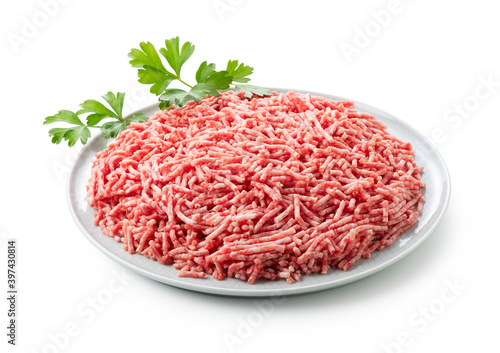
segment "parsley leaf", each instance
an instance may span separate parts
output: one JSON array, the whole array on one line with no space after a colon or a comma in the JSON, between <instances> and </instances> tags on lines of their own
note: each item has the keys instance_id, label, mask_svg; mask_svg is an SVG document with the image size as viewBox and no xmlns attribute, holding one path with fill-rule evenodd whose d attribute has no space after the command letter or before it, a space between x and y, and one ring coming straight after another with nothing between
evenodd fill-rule
<instances>
[{"instance_id":1,"label":"parsley leaf","mask_svg":"<svg viewBox=\"0 0 500 353\"><path fill-rule=\"evenodd\" d=\"M134 114L133 114L126 119L125 119L128 126L131 122L139 123L142 123L148 121L148 117L146 116L142 113L136 113Z\"/></svg>"},{"instance_id":2,"label":"parsley leaf","mask_svg":"<svg viewBox=\"0 0 500 353\"><path fill-rule=\"evenodd\" d=\"M49 135L53 143L58 144L63 140L67 141L70 147L75 145L77 141L81 141L82 144L86 144L91 135L89 128L97 128L101 130L104 138L114 138L132 122L144 122L149 119L142 113L136 113L130 116L126 120L122 116L125 94L120 92L116 94L109 92L101 97L110 105L110 109L100 102L95 100L87 100L80 104L81 109L76 112L65 110L60 110L57 114L45 118L44 125L51 124L57 122L63 122L74 126L71 127L63 127L53 128L49 130ZM83 123L79 116L84 114L89 114L86 118L87 125ZM113 119L113 121L109 121L99 126L96 124L107 118Z\"/></svg>"},{"instance_id":3,"label":"parsley leaf","mask_svg":"<svg viewBox=\"0 0 500 353\"><path fill-rule=\"evenodd\" d=\"M190 95L197 103L203 99L207 95L218 97L219 93L218 89L216 85L210 82L205 82L207 83L200 83L194 86L190 91Z\"/></svg>"},{"instance_id":4,"label":"parsley leaf","mask_svg":"<svg viewBox=\"0 0 500 353\"><path fill-rule=\"evenodd\" d=\"M172 81L176 79L176 76L166 69L161 60L155 48L151 42L141 42L140 45L141 50L132 48L128 55L132 60L128 61L132 66L140 69L138 70L139 82L145 84L153 84L149 91L154 94L159 95L167 88Z\"/></svg>"},{"instance_id":5,"label":"parsley leaf","mask_svg":"<svg viewBox=\"0 0 500 353\"><path fill-rule=\"evenodd\" d=\"M87 126L92 127L96 126L99 122L108 117L106 114L101 114L95 113L87 116L86 120L87 124Z\"/></svg>"},{"instance_id":6,"label":"parsley leaf","mask_svg":"<svg viewBox=\"0 0 500 353\"><path fill-rule=\"evenodd\" d=\"M88 140L91 136L90 130L85 126L75 126L77 127L70 128L65 132L63 137L67 142L68 140L68 147L69 145L71 147L75 145L78 140L79 140L83 143L81 144L86 144Z\"/></svg>"},{"instance_id":7,"label":"parsley leaf","mask_svg":"<svg viewBox=\"0 0 500 353\"><path fill-rule=\"evenodd\" d=\"M54 128L49 131L49 136L52 137L52 143L59 144L63 139L68 141L68 146L73 147L79 139L83 143L81 144L86 144L91 135L88 127L79 125L71 128Z\"/></svg>"},{"instance_id":8,"label":"parsley leaf","mask_svg":"<svg viewBox=\"0 0 500 353\"><path fill-rule=\"evenodd\" d=\"M215 87L216 90L221 91L223 91L228 90L232 81L232 78L227 71L213 71L206 80L205 82L211 84Z\"/></svg>"},{"instance_id":9,"label":"parsley leaf","mask_svg":"<svg viewBox=\"0 0 500 353\"><path fill-rule=\"evenodd\" d=\"M49 130L49 136L52 137L52 143L57 144L59 144L62 140L66 131L69 129L67 128L54 128Z\"/></svg>"},{"instance_id":10,"label":"parsley leaf","mask_svg":"<svg viewBox=\"0 0 500 353\"><path fill-rule=\"evenodd\" d=\"M86 125L79 119L77 114L68 110L62 110L53 116L50 116L46 118L43 124L45 125L50 124L56 122L63 122L71 124L76 126L72 128L54 128L49 131L49 135L53 143L58 144L64 139L64 140L68 141L68 144L71 148L79 139L84 145L90 136L90 132Z\"/></svg>"},{"instance_id":11,"label":"parsley leaf","mask_svg":"<svg viewBox=\"0 0 500 353\"><path fill-rule=\"evenodd\" d=\"M235 85L234 91L237 93L242 91L246 92L244 96L248 98L252 98L253 95L262 96L267 96L272 95L271 91L270 91L266 88L250 85Z\"/></svg>"},{"instance_id":12,"label":"parsley leaf","mask_svg":"<svg viewBox=\"0 0 500 353\"><path fill-rule=\"evenodd\" d=\"M92 113L106 117L112 117L117 118L118 116L113 112L109 109L107 108L101 103L95 100L87 100L82 103L79 105L83 108L76 112L77 116L86 113Z\"/></svg>"},{"instance_id":13,"label":"parsley leaf","mask_svg":"<svg viewBox=\"0 0 500 353\"><path fill-rule=\"evenodd\" d=\"M207 65L207 61L204 61L200 66L197 71L196 74L196 79L197 83L201 83L206 81L206 80L215 69L216 65L212 63Z\"/></svg>"},{"instance_id":14,"label":"parsley leaf","mask_svg":"<svg viewBox=\"0 0 500 353\"><path fill-rule=\"evenodd\" d=\"M173 68L175 72L178 79L180 79L180 73L182 65L190 58L194 51L195 46L188 42L184 43L180 52L179 51L179 37L173 37L175 38L165 40L166 49L161 47L160 53L166 58L171 68Z\"/></svg>"},{"instance_id":15,"label":"parsley leaf","mask_svg":"<svg viewBox=\"0 0 500 353\"><path fill-rule=\"evenodd\" d=\"M118 117L122 118L122 113L124 101L125 94L120 92L119 91L116 95L111 92L107 92L106 94L101 97L111 106L111 107L114 111Z\"/></svg>"},{"instance_id":16,"label":"parsley leaf","mask_svg":"<svg viewBox=\"0 0 500 353\"><path fill-rule=\"evenodd\" d=\"M250 78L246 77L253 73L253 67L247 66L242 63L238 65L238 60L229 60L227 66L226 70L232 78L232 81L236 82L245 83L250 81Z\"/></svg>"},{"instance_id":17,"label":"parsley leaf","mask_svg":"<svg viewBox=\"0 0 500 353\"><path fill-rule=\"evenodd\" d=\"M128 61L133 67L140 68L147 66L151 67L164 72L167 72L154 46L151 42L141 42L140 45L141 50L137 49L132 49L128 55L132 60Z\"/></svg>"},{"instance_id":18,"label":"parsley leaf","mask_svg":"<svg viewBox=\"0 0 500 353\"><path fill-rule=\"evenodd\" d=\"M64 122L75 125L80 125L84 126L84 125L79 118L77 114L68 110L60 110L58 113L53 116L46 117L44 122L43 124L45 125L50 124L56 122Z\"/></svg>"},{"instance_id":19,"label":"parsley leaf","mask_svg":"<svg viewBox=\"0 0 500 353\"><path fill-rule=\"evenodd\" d=\"M125 129L126 127L126 123L121 121L110 121L112 122L107 122L105 123L100 127L104 138L115 138L118 136L119 132Z\"/></svg>"},{"instance_id":20,"label":"parsley leaf","mask_svg":"<svg viewBox=\"0 0 500 353\"><path fill-rule=\"evenodd\" d=\"M138 74L139 78L138 82L145 84L152 84L154 85L150 88L150 92L156 95L160 95L169 85L173 81L176 79L168 73L164 73L154 68L147 66L143 69L138 70Z\"/></svg>"},{"instance_id":21,"label":"parsley leaf","mask_svg":"<svg viewBox=\"0 0 500 353\"><path fill-rule=\"evenodd\" d=\"M187 99L188 92L184 90L178 89L168 89L164 91L164 93L159 97L160 103L160 108L163 109L167 109L175 105L182 106L186 103Z\"/></svg>"},{"instance_id":22,"label":"parsley leaf","mask_svg":"<svg viewBox=\"0 0 500 353\"><path fill-rule=\"evenodd\" d=\"M167 109L174 105L182 106L189 100L193 100L198 103L199 102L208 95L215 96L219 96L219 92L215 84L210 82L206 82L204 83L200 83L194 86L188 91L183 90L179 89L167 89L160 97L160 109Z\"/></svg>"}]
</instances>

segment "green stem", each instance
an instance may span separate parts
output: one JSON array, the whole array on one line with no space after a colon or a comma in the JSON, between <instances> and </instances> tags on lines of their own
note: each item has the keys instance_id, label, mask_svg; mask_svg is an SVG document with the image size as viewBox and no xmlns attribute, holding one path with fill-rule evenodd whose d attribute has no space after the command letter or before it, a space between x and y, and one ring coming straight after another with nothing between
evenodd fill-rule
<instances>
[{"instance_id":1,"label":"green stem","mask_svg":"<svg viewBox=\"0 0 500 353\"><path fill-rule=\"evenodd\" d=\"M194 87L185 82L179 77L176 78L182 83L191 88L192 88Z\"/></svg>"}]
</instances>

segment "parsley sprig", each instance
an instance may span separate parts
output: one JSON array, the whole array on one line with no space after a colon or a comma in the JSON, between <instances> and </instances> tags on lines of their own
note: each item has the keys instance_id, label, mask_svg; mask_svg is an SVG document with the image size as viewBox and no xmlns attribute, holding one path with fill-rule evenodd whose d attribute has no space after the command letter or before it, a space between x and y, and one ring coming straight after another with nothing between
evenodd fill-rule
<instances>
[{"instance_id":1,"label":"parsley sprig","mask_svg":"<svg viewBox=\"0 0 500 353\"><path fill-rule=\"evenodd\" d=\"M63 122L72 125L72 127L63 127L53 128L49 130L49 135L52 139L52 143L59 144L63 139L68 142L68 146L74 146L79 139L82 144L86 144L91 135L89 128L101 129L103 137L108 138L114 138L132 122L144 122L149 119L142 113L137 113L130 116L126 119L122 116L125 94L120 92L116 94L109 92L101 97L110 105L110 109L100 102L95 100L87 100L80 104L81 109L75 112L67 110L60 110L57 114L45 118L44 125L46 125L58 122ZM83 123L79 116L86 114L86 124ZM106 119L109 119L101 125L96 125Z\"/></svg>"},{"instance_id":2,"label":"parsley sprig","mask_svg":"<svg viewBox=\"0 0 500 353\"><path fill-rule=\"evenodd\" d=\"M222 92L232 89L236 92L242 92L247 97L272 95L268 89L247 84L250 80L249 76L253 73L253 67L248 66L236 60L229 60L225 70L217 71L215 63L201 62L195 76L196 84L191 85L181 78L181 69L194 52L195 46L188 41L180 47L179 36L165 40L165 47L157 51L151 42L140 42L140 49L132 49L128 55L131 59L129 64L138 69L139 82L151 86L150 91L159 97L160 109L166 109L176 106L181 107L191 100L199 102L208 95L217 96ZM69 147L73 146L79 141L85 145L91 136L90 128L100 129L104 138L114 138L132 122L144 122L149 119L142 113L133 114L126 119L122 115L125 93L116 93L108 92L102 97L108 104L110 108L95 100L87 100L80 104L81 109L75 112L68 110L60 110L57 114L45 118L44 125L60 122L69 124L71 127L58 127L48 130L53 143L58 144L63 140L67 141ZM190 89L168 88L173 81L177 81ZM169 70L164 64L161 57L167 60ZM79 118L86 114L86 124Z\"/></svg>"},{"instance_id":3,"label":"parsley sprig","mask_svg":"<svg viewBox=\"0 0 500 353\"><path fill-rule=\"evenodd\" d=\"M152 42L140 42L140 49L132 49L129 54L131 66L138 68L139 83L151 84L150 92L160 97L160 109L167 109L173 106L181 107L188 101L193 100L198 102L208 95L217 96L222 92L232 89L236 92L244 91L246 97L271 95L270 91L261 87L245 84L250 81L249 75L253 74L253 67L248 66L236 60L229 60L225 70L217 71L215 63L202 62L196 73L196 84L192 85L184 81L181 77L181 68L193 54L195 47L192 43L186 42L180 47L179 37L165 40L165 47L157 51ZM190 88L188 90L177 88L169 88L170 83L177 81ZM160 56L165 58L171 70L169 71L165 66Z\"/></svg>"}]
</instances>

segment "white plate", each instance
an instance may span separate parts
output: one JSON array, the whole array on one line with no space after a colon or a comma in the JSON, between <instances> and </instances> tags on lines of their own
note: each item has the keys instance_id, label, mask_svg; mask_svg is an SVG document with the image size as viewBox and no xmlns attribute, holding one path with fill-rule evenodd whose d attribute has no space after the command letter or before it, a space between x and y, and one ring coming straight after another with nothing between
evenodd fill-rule
<instances>
[{"instance_id":1,"label":"white plate","mask_svg":"<svg viewBox=\"0 0 500 353\"><path fill-rule=\"evenodd\" d=\"M422 178L426 185L426 200L417 224L398 238L391 246L371 254L371 259L362 259L346 272L333 268L325 275L315 274L301 277L299 282L289 284L285 281L270 281L260 280L253 285L234 278L227 278L222 281L217 281L210 276L200 279L177 277L177 271L170 265L163 265L140 254L131 255L123 249L123 244L105 235L93 224L94 210L87 205L86 184L90 176L91 164L95 154L106 147L107 141L100 136L93 138L82 150L69 176L68 189L68 200L71 212L77 225L90 242L112 259L131 270L154 280L170 285L190 290L222 295L255 297L292 295L318 291L351 283L371 275L395 263L411 253L427 239L439 224L448 205L450 193L450 180L446 165L436 149L427 138L404 122L378 109L356 101L355 108L360 112L366 112L375 116L388 127L388 131L403 141L411 143L416 153L417 164L424 167ZM159 109L155 104L139 110L149 116ZM310 92L311 94L325 97L334 100L347 100L344 98L331 95ZM280 92L290 91L282 89L271 89ZM298 90L294 92L307 93Z\"/></svg>"}]
</instances>

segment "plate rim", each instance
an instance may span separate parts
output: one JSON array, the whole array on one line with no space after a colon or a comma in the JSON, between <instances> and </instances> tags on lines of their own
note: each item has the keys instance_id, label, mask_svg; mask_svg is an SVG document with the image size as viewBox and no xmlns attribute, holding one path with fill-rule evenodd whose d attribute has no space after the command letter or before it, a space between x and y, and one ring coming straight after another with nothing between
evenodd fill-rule
<instances>
[{"instance_id":1,"label":"plate rim","mask_svg":"<svg viewBox=\"0 0 500 353\"><path fill-rule=\"evenodd\" d=\"M451 194L451 178L445 161L432 141L405 121L375 107L365 103L340 96L304 90L284 88L267 88L278 93L286 93L290 91L317 96L324 97L328 99L350 101L354 103L356 110L367 111L378 118L375 113L379 113L403 126L426 143L432 154L438 161L444 172L444 194L439 203L440 205L436 213L436 219L431 225L427 232L419 237L412 246L402 250L396 255L380 264L371 267L360 273L344 278L295 288L286 282L282 289L257 288L255 284L251 286L250 291L226 287L214 287L196 283L184 282L177 277L171 278L154 273L121 258L99 243L85 228L79 219L75 200L71 198L73 191L79 163L87 148L98 139L102 137L100 133L96 135L79 151L78 156L69 174L66 189L66 198L73 219L81 233L98 249L109 258L130 270L148 278L164 284L187 290L210 294L235 297L267 297L297 295L321 291L353 283L379 272L396 263L409 255L423 244L434 232L441 223L448 208ZM157 102L136 110L127 116L139 112L149 111L153 109L160 110ZM122 243L115 242L118 247ZM103 236L110 238L101 232ZM226 280L238 280L228 278Z\"/></svg>"}]
</instances>

